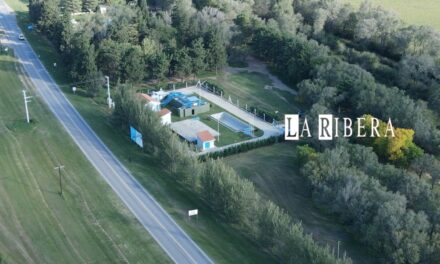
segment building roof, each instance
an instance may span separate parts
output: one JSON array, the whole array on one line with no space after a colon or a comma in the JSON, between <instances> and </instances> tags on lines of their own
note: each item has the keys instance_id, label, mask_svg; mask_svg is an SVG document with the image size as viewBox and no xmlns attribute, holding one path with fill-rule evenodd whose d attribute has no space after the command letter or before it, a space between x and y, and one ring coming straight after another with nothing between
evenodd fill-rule
<instances>
[{"instance_id":1,"label":"building roof","mask_svg":"<svg viewBox=\"0 0 440 264\"><path fill-rule=\"evenodd\" d=\"M209 131L205 130L206 131L202 131L198 133L197 134L198 139L199 139L203 142L215 140L215 138Z\"/></svg>"},{"instance_id":2,"label":"building roof","mask_svg":"<svg viewBox=\"0 0 440 264\"><path fill-rule=\"evenodd\" d=\"M166 115L172 112L169 110L170 109L164 108L162 109L158 112L159 117L165 116Z\"/></svg>"},{"instance_id":3,"label":"building roof","mask_svg":"<svg viewBox=\"0 0 440 264\"><path fill-rule=\"evenodd\" d=\"M137 93L137 97L138 96L142 99L147 100L149 102L159 102L159 101L153 98L147 94L143 93Z\"/></svg>"}]
</instances>

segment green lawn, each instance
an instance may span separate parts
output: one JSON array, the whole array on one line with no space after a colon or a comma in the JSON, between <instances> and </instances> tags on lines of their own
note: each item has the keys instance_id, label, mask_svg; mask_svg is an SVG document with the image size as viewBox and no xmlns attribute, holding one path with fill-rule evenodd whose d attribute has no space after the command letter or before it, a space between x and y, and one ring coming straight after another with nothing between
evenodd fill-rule
<instances>
[{"instance_id":1,"label":"green lawn","mask_svg":"<svg viewBox=\"0 0 440 264\"><path fill-rule=\"evenodd\" d=\"M171 262L165 254L129 211L123 205L110 188L83 155L55 118L38 97L34 97L30 104L31 124L25 123L22 89L30 87L20 81L21 72L17 72L18 66L12 56L0 55L0 64L0 149L0 257L8 263L73 263L86 262L90 263L155 262ZM63 174L63 197L59 193L59 179L54 167L62 163L65 167ZM35 96L35 91L30 90L28 94Z\"/></svg>"},{"instance_id":2,"label":"green lawn","mask_svg":"<svg viewBox=\"0 0 440 264\"><path fill-rule=\"evenodd\" d=\"M239 105L244 108L246 104L249 106L255 106L260 109L273 113L278 110L281 114L295 113L299 111L295 105L296 97L288 92L275 89L265 89L265 86L271 86L272 82L269 77L263 74L255 72L239 72L241 73L229 74L218 78L214 83L218 84L224 91L224 97L228 100L230 95L234 104L239 100Z\"/></svg>"},{"instance_id":3,"label":"green lawn","mask_svg":"<svg viewBox=\"0 0 440 264\"><path fill-rule=\"evenodd\" d=\"M337 220L326 214L314 204L308 192L309 188L304 178L299 175L298 170L298 165L296 159L296 144L283 143L260 148L251 151L224 158L224 161L235 169L238 173L254 182L257 188L262 195L273 201L288 212L296 221L301 221L307 233L312 233L315 240L324 244L328 244L332 247L337 248L337 241L341 241L341 252L347 251L347 255L353 259L355 263L377 263L369 257L365 249L353 240L351 236L342 225L338 224Z\"/></svg>"},{"instance_id":4,"label":"green lawn","mask_svg":"<svg viewBox=\"0 0 440 264\"><path fill-rule=\"evenodd\" d=\"M428 25L440 30L440 0L370 0L375 4L379 5L387 9L395 12L402 19L406 22L411 24L422 25ZM364 1L362 0L343 0L350 3L357 7Z\"/></svg>"},{"instance_id":5,"label":"green lawn","mask_svg":"<svg viewBox=\"0 0 440 264\"><path fill-rule=\"evenodd\" d=\"M128 130L117 130L111 122L111 114L103 103L98 103L92 99L71 94L69 85L61 86L75 107L109 148L157 200L164 208L177 222L216 263L271 263L276 262L271 256L260 250L258 246L238 232L235 228L223 223L214 212L204 206L198 198L183 189L165 174L156 157L148 156L140 151L135 145L130 143ZM67 72L60 62L55 70L52 66L53 61L61 61L47 40L36 32L25 31L26 37L42 60L56 81L63 84L67 83ZM188 221L186 215L187 209L198 208L200 213L198 222ZM27 24L25 15L19 15L19 23L22 27ZM26 5L17 5L18 10L25 14L27 10ZM157 262L146 259L138 262ZM16 2L20 0L7 0L7 3ZM102 97L97 102L103 102Z\"/></svg>"},{"instance_id":6,"label":"green lawn","mask_svg":"<svg viewBox=\"0 0 440 264\"><path fill-rule=\"evenodd\" d=\"M216 140L214 144L218 147L224 146L240 142L253 138L243 133L238 133L234 132L225 126L221 124L218 126L218 123L210 118L210 115L221 112L225 112L227 111L220 107L215 104L211 103L210 111L197 115L198 118L205 124L217 131L218 127L220 133L220 141ZM176 122L187 119L194 118L192 117L181 118L173 114L172 117L172 122ZM257 129L254 133L255 137L259 137L263 135L263 131Z\"/></svg>"}]
</instances>

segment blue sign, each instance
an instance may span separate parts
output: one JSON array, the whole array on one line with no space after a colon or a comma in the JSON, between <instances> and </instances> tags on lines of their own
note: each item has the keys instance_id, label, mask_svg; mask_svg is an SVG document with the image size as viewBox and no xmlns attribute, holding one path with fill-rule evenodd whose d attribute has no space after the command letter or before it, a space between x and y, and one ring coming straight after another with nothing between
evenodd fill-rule
<instances>
[{"instance_id":1,"label":"blue sign","mask_svg":"<svg viewBox=\"0 0 440 264\"><path fill-rule=\"evenodd\" d=\"M143 145L142 134L139 132L134 128L130 126L130 137L132 141L136 143L136 144L142 148L143 148Z\"/></svg>"}]
</instances>

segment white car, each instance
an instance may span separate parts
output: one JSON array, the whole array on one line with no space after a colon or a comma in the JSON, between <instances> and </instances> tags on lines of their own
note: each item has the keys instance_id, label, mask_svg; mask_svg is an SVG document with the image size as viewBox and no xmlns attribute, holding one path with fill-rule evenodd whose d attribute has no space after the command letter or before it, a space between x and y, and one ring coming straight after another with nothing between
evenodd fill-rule
<instances>
[{"instance_id":1,"label":"white car","mask_svg":"<svg viewBox=\"0 0 440 264\"><path fill-rule=\"evenodd\" d=\"M24 41L25 39L24 35L22 34L21 33L18 37L18 39Z\"/></svg>"}]
</instances>

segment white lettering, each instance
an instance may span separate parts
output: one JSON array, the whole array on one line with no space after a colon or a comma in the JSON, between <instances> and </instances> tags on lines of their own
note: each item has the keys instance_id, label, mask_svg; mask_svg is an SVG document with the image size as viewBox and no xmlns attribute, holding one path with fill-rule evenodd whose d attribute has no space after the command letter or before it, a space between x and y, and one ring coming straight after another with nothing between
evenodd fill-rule
<instances>
[{"instance_id":1,"label":"white lettering","mask_svg":"<svg viewBox=\"0 0 440 264\"><path fill-rule=\"evenodd\" d=\"M365 118L357 118L357 137L366 137L365 127L364 120L365 122ZM362 134L361 130L363 129L364 130L364 134Z\"/></svg>"},{"instance_id":2,"label":"white lettering","mask_svg":"<svg viewBox=\"0 0 440 264\"><path fill-rule=\"evenodd\" d=\"M285 115L285 140L299 140L299 115L295 114L293 115Z\"/></svg>"},{"instance_id":3,"label":"white lettering","mask_svg":"<svg viewBox=\"0 0 440 264\"><path fill-rule=\"evenodd\" d=\"M352 126L352 120L349 118L343 118L344 122L344 137L347 138L347 137L351 137L353 133ZM349 133L346 132L350 131L349 132Z\"/></svg>"},{"instance_id":4,"label":"white lettering","mask_svg":"<svg viewBox=\"0 0 440 264\"><path fill-rule=\"evenodd\" d=\"M385 133L385 137L388 137L388 133L390 130L391 134L391 137L395 137L394 128L392 124L391 120L389 117L387 124L387 128Z\"/></svg>"},{"instance_id":5,"label":"white lettering","mask_svg":"<svg viewBox=\"0 0 440 264\"><path fill-rule=\"evenodd\" d=\"M333 115L329 114L331 115L319 115L319 122L318 126L319 130L319 139L322 140L332 140L333 138L332 133L333 135L333 127L332 123L333 119Z\"/></svg>"}]
</instances>

